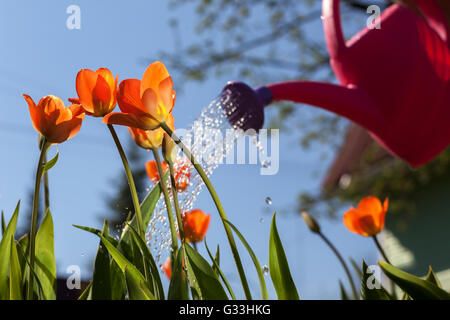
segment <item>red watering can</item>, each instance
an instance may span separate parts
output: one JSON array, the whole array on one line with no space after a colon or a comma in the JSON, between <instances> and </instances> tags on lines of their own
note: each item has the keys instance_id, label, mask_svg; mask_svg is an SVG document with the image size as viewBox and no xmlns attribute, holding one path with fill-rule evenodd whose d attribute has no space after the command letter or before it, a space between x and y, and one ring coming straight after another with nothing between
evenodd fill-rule
<instances>
[{"instance_id":1,"label":"red watering can","mask_svg":"<svg viewBox=\"0 0 450 320\"><path fill-rule=\"evenodd\" d=\"M446 16L436 0L414 0L415 5L419 8L423 16L409 8L394 4L384 11L380 17L381 29L363 29L345 44L341 27L339 9L339 0L323 0L323 22L326 41L331 59L331 66L340 84L304 81L293 81L270 84L254 90L241 82L229 82L222 92L223 104L231 123L245 130L251 128L257 130L262 128L264 117L264 107L273 101L286 100L313 105L328 110L351 120L367 129L375 140L394 155L404 160L415 168L428 162L446 148L450 142L450 27Z\"/></svg>"}]
</instances>

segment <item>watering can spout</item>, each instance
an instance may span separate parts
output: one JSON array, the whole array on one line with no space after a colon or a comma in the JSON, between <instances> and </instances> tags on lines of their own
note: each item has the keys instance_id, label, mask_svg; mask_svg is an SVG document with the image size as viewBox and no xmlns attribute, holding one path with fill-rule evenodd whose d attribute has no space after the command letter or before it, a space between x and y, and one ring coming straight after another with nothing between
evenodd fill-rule
<instances>
[{"instance_id":1,"label":"watering can spout","mask_svg":"<svg viewBox=\"0 0 450 320\"><path fill-rule=\"evenodd\" d=\"M357 88L350 88L338 85L319 82L307 81L288 81L262 86L254 89L242 82L229 82L222 91L221 96L222 103L229 121L232 125L244 130L253 129L257 131L262 128L264 121L264 108L273 102L280 101L291 101L297 103L303 103L325 109L345 117L365 127L373 128L379 118L366 95L363 91Z\"/></svg>"},{"instance_id":2,"label":"watering can spout","mask_svg":"<svg viewBox=\"0 0 450 320\"><path fill-rule=\"evenodd\" d=\"M229 81L220 94L221 104L223 109L231 125L237 129L241 129L245 131L250 129L258 131L263 127L264 119L264 107L272 102L273 98L270 90L264 86L254 89L242 82L236 81Z\"/></svg>"}]
</instances>

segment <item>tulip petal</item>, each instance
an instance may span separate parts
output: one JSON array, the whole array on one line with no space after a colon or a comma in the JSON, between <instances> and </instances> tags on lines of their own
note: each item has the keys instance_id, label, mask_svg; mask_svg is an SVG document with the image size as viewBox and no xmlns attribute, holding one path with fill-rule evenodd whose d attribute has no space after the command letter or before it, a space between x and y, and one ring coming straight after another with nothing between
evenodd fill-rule
<instances>
[{"instance_id":1,"label":"tulip petal","mask_svg":"<svg viewBox=\"0 0 450 320\"><path fill-rule=\"evenodd\" d=\"M127 113L111 113L102 118L104 119L101 121L106 124L116 125L120 125L137 128L144 130L154 130L160 126L159 122L151 118L144 116L137 116L133 114Z\"/></svg>"},{"instance_id":2,"label":"tulip petal","mask_svg":"<svg viewBox=\"0 0 450 320\"><path fill-rule=\"evenodd\" d=\"M139 129L140 125L138 117L133 114L125 113L111 113L102 118L102 122L106 124L117 125L121 125L135 127Z\"/></svg>"},{"instance_id":3,"label":"tulip petal","mask_svg":"<svg viewBox=\"0 0 450 320\"><path fill-rule=\"evenodd\" d=\"M164 135L164 131L161 127L153 130L143 130L136 128L132 127L128 127L131 136L137 145L145 149L157 148L161 147Z\"/></svg>"},{"instance_id":4,"label":"tulip petal","mask_svg":"<svg viewBox=\"0 0 450 320\"><path fill-rule=\"evenodd\" d=\"M161 108L160 104L158 102L158 98L154 90L150 88L144 92L144 93L142 97L142 102L145 109L145 112L156 119L163 120L164 122L164 116L165 110Z\"/></svg>"},{"instance_id":5,"label":"tulip petal","mask_svg":"<svg viewBox=\"0 0 450 320\"><path fill-rule=\"evenodd\" d=\"M78 73L76 79L76 90L80 101L83 106L83 108L89 112L94 113L93 98L92 94L95 87L96 87L98 75L97 73L89 69L81 69Z\"/></svg>"},{"instance_id":6,"label":"tulip petal","mask_svg":"<svg viewBox=\"0 0 450 320\"><path fill-rule=\"evenodd\" d=\"M380 218L383 214L384 210L380 200L376 197L371 196L367 197L366 197L359 202L358 207L357 209L365 215L371 215L373 218L374 223L376 223L378 228L379 226Z\"/></svg>"},{"instance_id":7,"label":"tulip petal","mask_svg":"<svg viewBox=\"0 0 450 320\"><path fill-rule=\"evenodd\" d=\"M358 222L358 217L360 216L360 212L356 209L352 207L347 211L345 213L343 217L343 221L346 228L352 232L362 235L364 235L362 230Z\"/></svg>"},{"instance_id":8,"label":"tulip petal","mask_svg":"<svg viewBox=\"0 0 450 320\"><path fill-rule=\"evenodd\" d=\"M68 101L73 104L81 104L79 98L69 98Z\"/></svg>"},{"instance_id":9,"label":"tulip petal","mask_svg":"<svg viewBox=\"0 0 450 320\"><path fill-rule=\"evenodd\" d=\"M159 181L159 176L157 168L156 161L154 160L150 161L148 161L145 166L146 170L146 172L150 180L155 184Z\"/></svg>"},{"instance_id":10,"label":"tulip petal","mask_svg":"<svg viewBox=\"0 0 450 320\"><path fill-rule=\"evenodd\" d=\"M92 93L92 100L95 107L95 115L102 116L109 113L109 109L111 105L112 95L113 92L107 82L102 76L98 76L95 86Z\"/></svg>"},{"instance_id":11,"label":"tulip petal","mask_svg":"<svg viewBox=\"0 0 450 320\"><path fill-rule=\"evenodd\" d=\"M41 133L41 122L42 122L41 118L41 114L38 112L37 107L33 100L29 95L23 94L24 97L28 104L29 108L30 115L33 127L34 127L34 129L40 133Z\"/></svg>"},{"instance_id":12,"label":"tulip petal","mask_svg":"<svg viewBox=\"0 0 450 320\"><path fill-rule=\"evenodd\" d=\"M110 92L114 92L116 89L118 77L115 79L112 73L109 69L105 68L100 68L95 72L99 75L105 80L108 85L110 90L109 89Z\"/></svg>"},{"instance_id":13,"label":"tulip petal","mask_svg":"<svg viewBox=\"0 0 450 320\"><path fill-rule=\"evenodd\" d=\"M359 203L358 206L358 210L359 210L368 214L371 214L376 215L383 210L382 204L378 198L371 196L363 198Z\"/></svg>"},{"instance_id":14,"label":"tulip petal","mask_svg":"<svg viewBox=\"0 0 450 320\"><path fill-rule=\"evenodd\" d=\"M380 232L381 230L376 224L376 222L373 217L372 215L363 215L358 218L356 223L358 224L358 229L359 227L361 231L362 229L362 235L367 236L372 236Z\"/></svg>"},{"instance_id":15,"label":"tulip petal","mask_svg":"<svg viewBox=\"0 0 450 320\"><path fill-rule=\"evenodd\" d=\"M159 86L161 82L170 76L164 64L159 61L157 61L149 65L149 66L144 73L141 83L140 90L140 97L143 97L145 91L149 88L156 92L159 92Z\"/></svg>"},{"instance_id":16,"label":"tulip petal","mask_svg":"<svg viewBox=\"0 0 450 320\"><path fill-rule=\"evenodd\" d=\"M173 89L173 83L171 78L170 76L159 83L159 96L161 100L167 111L167 112L171 112L173 108L175 100L175 92Z\"/></svg>"},{"instance_id":17,"label":"tulip petal","mask_svg":"<svg viewBox=\"0 0 450 320\"><path fill-rule=\"evenodd\" d=\"M56 125L48 136L46 136L49 142L54 143L61 143L65 141L74 137L80 130L82 122L86 114L82 113L80 115L73 117L69 120L63 122Z\"/></svg>"},{"instance_id":18,"label":"tulip petal","mask_svg":"<svg viewBox=\"0 0 450 320\"><path fill-rule=\"evenodd\" d=\"M142 103L140 96L140 80L136 79L126 79L119 84L119 88L117 92L117 98L120 110L125 113L132 113L138 115L144 115L145 109Z\"/></svg>"}]
</instances>

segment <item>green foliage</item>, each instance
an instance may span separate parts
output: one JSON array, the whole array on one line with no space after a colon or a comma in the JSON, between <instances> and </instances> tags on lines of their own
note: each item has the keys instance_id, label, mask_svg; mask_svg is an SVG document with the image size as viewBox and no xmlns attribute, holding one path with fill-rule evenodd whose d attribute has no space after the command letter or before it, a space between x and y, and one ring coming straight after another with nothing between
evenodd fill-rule
<instances>
[{"instance_id":1,"label":"green foliage","mask_svg":"<svg viewBox=\"0 0 450 320\"><path fill-rule=\"evenodd\" d=\"M0 300L5 300L9 299L10 294L9 285L9 274L11 251L11 243L13 240L19 212L20 202L17 205L12 217L9 222L4 232L3 231L2 239L0 243Z\"/></svg>"},{"instance_id":2,"label":"green foliage","mask_svg":"<svg viewBox=\"0 0 450 320\"><path fill-rule=\"evenodd\" d=\"M272 219L269 246L269 264L270 274L279 300L298 300L299 296L296 287L292 278L289 266L279 234L276 225L276 214L275 212Z\"/></svg>"},{"instance_id":3,"label":"green foliage","mask_svg":"<svg viewBox=\"0 0 450 320\"><path fill-rule=\"evenodd\" d=\"M215 272L204 258L188 244L185 244L185 261L187 269L190 288L193 288L200 299L213 300L227 300L228 298Z\"/></svg>"},{"instance_id":4,"label":"green foliage","mask_svg":"<svg viewBox=\"0 0 450 320\"><path fill-rule=\"evenodd\" d=\"M91 296L93 300L109 300L112 298L111 293L111 280L110 261L110 257L107 249L100 244L97 251L94 266L93 278L92 281ZM101 235L105 237L105 236L109 235L109 229L106 221L105 221Z\"/></svg>"},{"instance_id":5,"label":"green foliage","mask_svg":"<svg viewBox=\"0 0 450 320\"><path fill-rule=\"evenodd\" d=\"M375 277L375 275L369 272L367 264L363 261L362 269L361 288L361 296L363 300L389 300L391 299L389 295L385 289L381 285Z\"/></svg>"},{"instance_id":6,"label":"green foliage","mask_svg":"<svg viewBox=\"0 0 450 320\"><path fill-rule=\"evenodd\" d=\"M244 237L240 232L231 222L227 221L225 222L230 225L233 230L238 236L244 246L247 250L253 262L258 275L258 278L261 292L261 296L262 300L267 300L268 298L268 294L266 285L264 277L261 266L254 252Z\"/></svg>"},{"instance_id":7,"label":"green foliage","mask_svg":"<svg viewBox=\"0 0 450 320\"><path fill-rule=\"evenodd\" d=\"M42 174L43 174L51 169L57 163L59 155L59 152L57 152L57 153L51 160L47 161L44 165Z\"/></svg>"},{"instance_id":8,"label":"green foliage","mask_svg":"<svg viewBox=\"0 0 450 320\"><path fill-rule=\"evenodd\" d=\"M433 282L431 278L429 280L425 280L405 272L385 262L380 261L379 264L385 274L396 284L410 297L415 300L450 300L450 294L445 291L438 286Z\"/></svg>"},{"instance_id":9,"label":"green foliage","mask_svg":"<svg viewBox=\"0 0 450 320\"><path fill-rule=\"evenodd\" d=\"M183 249L178 249L178 250L175 256L175 260L173 263L172 274L168 291L168 300L189 300L188 291L188 286L185 271L184 273L183 263L184 257L183 253Z\"/></svg>"},{"instance_id":10,"label":"green foliage","mask_svg":"<svg viewBox=\"0 0 450 320\"><path fill-rule=\"evenodd\" d=\"M213 269L216 273L222 280L222 281L226 287L232 299L235 300L236 298L234 293L228 281L225 276L220 267L219 249L218 245L216 255L217 256L213 257L207 245L206 239L205 237L204 241L207 252L212 262L212 267Z\"/></svg>"},{"instance_id":11,"label":"green foliage","mask_svg":"<svg viewBox=\"0 0 450 320\"><path fill-rule=\"evenodd\" d=\"M49 210L48 210L40 226L36 236L36 261L35 272L41 284L43 298L47 300L52 300L56 299L56 264L54 252L54 232L52 216Z\"/></svg>"},{"instance_id":12,"label":"green foliage","mask_svg":"<svg viewBox=\"0 0 450 320\"><path fill-rule=\"evenodd\" d=\"M24 298L26 290L31 284L34 289L34 297L40 299L54 300L56 297L56 263L54 253L54 238L53 223L50 211L48 210L37 232L36 239L36 262L35 269L30 271L34 274L34 283L30 284L29 280L30 266L28 259L29 243L28 235L22 236L19 240L15 240L14 236L16 232L17 222L19 217L20 201L16 207L13 214L8 223L3 229L2 236L0 243L0 300L20 300Z\"/></svg>"}]
</instances>

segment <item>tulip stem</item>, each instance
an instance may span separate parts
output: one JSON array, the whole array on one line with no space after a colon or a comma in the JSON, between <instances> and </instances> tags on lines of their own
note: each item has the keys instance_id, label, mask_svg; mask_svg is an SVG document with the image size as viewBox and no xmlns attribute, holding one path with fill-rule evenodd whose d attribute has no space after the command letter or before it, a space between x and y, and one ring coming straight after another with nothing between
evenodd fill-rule
<instances>
[{"instance_id":1,"label":"tulip stem","mask_svg":"<svg viewBox=\"0 0 450 320\"><path fill-rule=\"evenodd\" d=\"M373 239L379 251L383 257L386 262L390 264L391 264L391 263L388 258L384 250L380 244L375 234L374 236L372 236Z\"/></svg>"},{"instance_id":2,"label":"tulip stem","mask_svg":"<svg viewBox=\"0 0 450 320\"><path fill-rule=\"evenodd\" d=\"M379 251L383 257L386 262L392 265L385 252L378 240L375 234L372 237ZM393 281L391 279L390 284L391 288L391 292L394 298L396 298L395 285Z\"/></svg>"},{"instance_id":3,"label":"tulip stem","mask_svg":"<svg viewBox=\"0 0 450 320\"><path fill-rule=\"evenodd\" d=\"M177 192L176 183L174 172L173 163L169 161L168 163L169 167L171 182L171 187L174 204L174 206L176 214L178 226L181 242L184 243L185 241L184 229L183 224L181 213L179 205Z\"/></svg>"},{"instance_id":4,"label":"tulip stem","mask_svg":"<svg viewBox=\"0 0 450 320\"><path fill-rule=\"evenodd\" d=\"M135 210L135 214L137 218L138 232L142 239L145 243L145 231L139 202L133 176L126 156L124 150L122 146L115 130L112 125L108 124L108 128L116 145L117 149L119 153L124 167L132 199L133 205ZM146 280L149 281L149 276L148 271L149 269L147 261L145 258L143 258L144 274Z\"/></svg>"},{"instance_id":5,"label":"tulip stem","mask_svg":"<svg viewBox=\"0 0 450 320\"><path fill-rule=\"evenodd\" d=\"M344 269L349 281L353 295L355 299L358 299L358 296L356 288L350 272L345 261L337 249L325 235L320 231L316 233L320 234L319 235L323 240L330 248L334 253L340 262Z\"/></svg>"},{"instance_id":6,"label":"tulip stem","mask_svg":"<svg viewBox=\"0 0 450 320\"><path fill-rule=\"evenodd\" d=\"M165 122L160 124L160 125L172 139L181 149L190 161L202 179L206 186L215 204L221 218L230 246L236 265L244 291L247 301L252 299L249 287L242 264L231 229L225 221L228 220L222 205L218 196L206 173L196 160L192 154L179 138L177 137Z\"/></svg>"},{"instance_id":7,"label":"tulip stem","mask_svg":"<svg viewBox=\"0 0 450 320\"><path fill-rule=\"evenodd\" d=\"M44 212L46 213L50 206L49 186L48 172L46 172L48 171L44 172L43 180L44 186ZM47 154L45 153L43 161L45 164L47 161Z\"/></svg>"},{"instance_id":8,"label":"tulip stem","mask_svg":"<svg viewBox=\"0 0 450 320\"><path fill-rule=\"evenodd\" d=\"M108 124L108 128L116 145L118 151L124 166L125 172L128 182L133 204L135 212L137 219L138 231L143 241L145 241L145 232L142 217L139 200L137 194L133 176L126 156L124 150L122 146L115 130L112 125Z\"/></svg>"},{"instance_id":9,"label":"tulip stem","mask_svg":"<svg viewBox=\"0 0 450 320\"><path fill-rule=\"evenodd\" d=\"M171 203L168 191L167 184L164 178L165 176L162 166L160 157L157 148L152 148L152 150L156 163L160 179L160 183L165 201L167 210L167 213L169 221L172 240L171 260L173 264L175 261L175 255L177 251L178 247L178 243L177 234L174 222L173 216L173 212Z\"/></svg>"},{"instance_id":10,"label":"tulip stem","mask_svg":"<svg viewBox=\"0 0 450 320\"><path fill-rule=\"evenodd\" d=\"M33 300L34 275L35 251L35 242L37 225L38 211L39 202L40 184L42 177L45 163L46 153L50 146L50 143L47 142L45 138L44 138L41 145L41 149L37 167L36 171L35 184L31 221L30 240L30 259L29 280L27 290L27 300Z\"/></svg>"}]
</instances>

